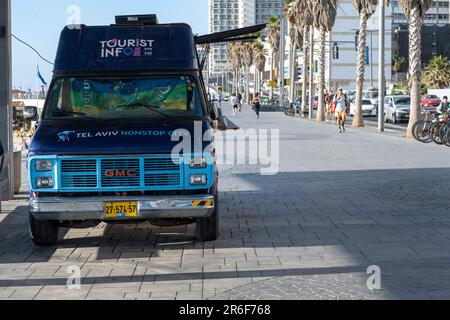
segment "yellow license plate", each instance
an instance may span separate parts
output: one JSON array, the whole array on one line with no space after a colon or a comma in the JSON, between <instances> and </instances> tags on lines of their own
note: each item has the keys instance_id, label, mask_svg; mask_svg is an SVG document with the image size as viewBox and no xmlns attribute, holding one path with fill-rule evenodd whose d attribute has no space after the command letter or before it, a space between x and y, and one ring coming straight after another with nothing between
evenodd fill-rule
<instances>
[{"instance_id":1,"label":"yellow license plate","mask_svg":"<svg viewBox=\"0 0 450 320\"><path fill-rule=\"evenodd\" d=\"M138 207L137 202L108 202L104 204L104 209L105 217L108 218L126 218L137 217L138 211Z\"/></svg>"}]
</instances>

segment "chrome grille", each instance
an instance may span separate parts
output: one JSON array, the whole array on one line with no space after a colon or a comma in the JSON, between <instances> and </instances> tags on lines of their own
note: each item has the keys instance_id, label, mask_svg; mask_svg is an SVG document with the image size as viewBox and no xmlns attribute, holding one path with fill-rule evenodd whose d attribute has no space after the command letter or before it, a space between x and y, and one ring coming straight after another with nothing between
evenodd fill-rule
<instances>
[{"instance_id":1,"label":"chrome grille","mask_svg":"<svg viewBox=\"0 0 450 320\"><path fill-rule=\"evenodd\" d=\"M97 162L94 158L93 160L61 160L61 187L67 189L93 188L97 188Z\"/></svg>"},{"instance_id":2,"label":"chrome grille","mask_svg":"<svg viewBox=\"0 0 450 320\"><path fill-rule=\"evenodd\" d=\"M139 159L101 159L101 176L102 181L101 185L103 188L118 187L140 187L140 163ZM108 173L114 173L114 176L108 176ZM127 174L132 173L132 176Z\"/></svg>"}]
</instances>

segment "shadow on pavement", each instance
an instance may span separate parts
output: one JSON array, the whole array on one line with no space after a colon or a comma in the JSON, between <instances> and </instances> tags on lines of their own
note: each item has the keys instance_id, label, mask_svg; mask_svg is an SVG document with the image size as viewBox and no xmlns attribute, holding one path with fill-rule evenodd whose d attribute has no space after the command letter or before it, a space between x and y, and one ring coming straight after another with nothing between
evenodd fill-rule
<instances>
[{"instance_id":1,"label":"shadow on pavement","mask_svg":"<svg viewBox=\"0 0 450 320\"><path fill-rule=\"evenodd\" d=\"M193 235L194 225L171 228L157 228L147 224L102 226L80 232L80 237L70 231L62 230L58 247L39 249L33 247L29 239L27 227L27 207L19 207L0 221L0 266L13 263L47 262L57 249L93 248L97 252L92 261L113 261L121 258L133 259L158 257L162 252L181 250L213 250L226 256L231 251L236 253L247 248L256 252L256 256L262 258L278 257L280 266L261 268L258 264L250 270L207 272L194 272L163 274L154 273L136 278L131 276L85 278L96 283L148 281L154 282L179 280L222 279L233 277L275 277L289 275L335 274L353 272L365 272L369 265L379 265L382 271L383 287L399 297L412 292L442 291L450 297L450 272L447 267L450 262L450 199L447 194L450 177L450 168L412 169L281 173L275 176L262 176L258 174L238 174L228 177L227 188L221 188L221 237L218 241L204 244L195 242ZM27 280L25 285L65 285L65 279L44 278L35 280ZM292 267L288 264L284 265L281 259L289 255L298 256L300 267ZM14 283L18 284L23 280L0 280L0 287ZM235 185L240 185L240 191L236 191Z\"/></svg>"}]
</instances>

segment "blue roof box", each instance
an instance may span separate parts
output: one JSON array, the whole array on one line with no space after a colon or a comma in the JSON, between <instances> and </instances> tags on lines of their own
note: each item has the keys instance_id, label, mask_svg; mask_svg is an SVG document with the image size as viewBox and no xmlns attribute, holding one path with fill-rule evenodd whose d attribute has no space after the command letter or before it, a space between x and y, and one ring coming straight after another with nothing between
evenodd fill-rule
<instances>
[{"instance_id":1,"label":"blue roof box","mask_svg":"<svg viewBox=\"0 0 450 320\"><path fill-rule=\"evenodd\" d=\"M134 71L195 70L199 69L195 42L191 27L186 24L162 24L158 25L126 26L121 25L101 26L68 26L62 31L56 57L54 69L55 73L87 73L101 71L109 72L114 71Z\"/></svg>"}]
</instances>

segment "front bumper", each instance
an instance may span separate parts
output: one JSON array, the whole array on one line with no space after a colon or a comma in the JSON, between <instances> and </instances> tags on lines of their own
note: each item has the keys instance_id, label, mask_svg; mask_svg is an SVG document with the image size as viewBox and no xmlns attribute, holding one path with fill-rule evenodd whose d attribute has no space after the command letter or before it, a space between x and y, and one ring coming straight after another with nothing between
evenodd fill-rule
<instances>
[{"instance_id":1,"label":"front bumper","mask_svg":"<svg viewBox=\"0 0 450 320\"><path fill-rule=\"evenodd\" d=\"M409 120L410 116L410 114L408 113L396 113L396 117L398 121L405 121Z\"/></svg>"},{"instance_id":2,"label":"front bumper","mask_svg":"<svg viewBox=\"0 0 450 320\"><path fill-rule=\"evenodd\" d=\"M128 197L106 197L64 198L30 198L30 211L37 220L77 221L94 220L109 221L114 220L118 221L129 220L145 220L159 218L195 218L208 217L214 212L215 204L213 195L194 195L190 196ZM104 204L107 202L127 202L130 201L136 201L138 205L138 217L110 219L105 216Z\"/></svg>"}]
</instances>

